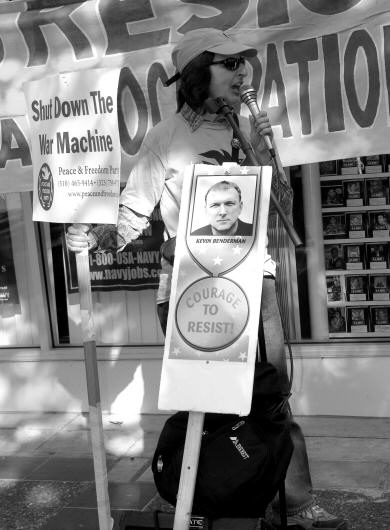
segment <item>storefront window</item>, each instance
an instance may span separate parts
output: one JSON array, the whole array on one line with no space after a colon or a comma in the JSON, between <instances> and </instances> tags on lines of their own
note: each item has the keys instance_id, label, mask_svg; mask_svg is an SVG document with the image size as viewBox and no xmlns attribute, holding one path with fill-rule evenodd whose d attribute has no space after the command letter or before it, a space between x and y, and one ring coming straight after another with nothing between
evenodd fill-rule
<instances>
[{"instance_id":1,"label":"storefront window","mask_svg":"<svg viewBox=\"0 0 390 530\"><path fill-rule=\"evenodd\" d=\"M294 208L294 224L304 241L304 248L296 250L296 280L299 296L294 305L300 316L300 333L294 338L318 340L384 340L390 336L390 264L389 260L390 220L388 154L366 157L359 157L314 164L309 168L302 166L292 168L290 173L295 195Z\"/></svg>"},{"instance_id":2,"label":"storefront window","mask_svg":"<svg viewBox=\"0 0 390 530\"><path fill-rule=\"evenodd\" d=\"M390 336L390 176L386 155L377 158L369 157L290 167L289 174L294 193L293 224L304 245L296 249L281 228L280 220L273 218L269 225L269 250L278 264L277 282L280 306L287 335L292 342L388 341ZM31 223L31 193L7 193L0 195L0 347L42 347L42 330L46 330L46 344L57 346L79 346L83 343L75 256L67 251L64 244L65 224ZM164 340L158 320L155 305L160 269L160 247L163 236L163 225L158 210L155 210L150 227L141 238L120 254L109 252L91 252L89 257L95 329L97 345L139 346L163 344ZM40 255L44 256L42 269L38 259Z\"/></svg>"},{"instance_id":3,"label":"storefront window","mask_svg":"<svg viewBox=\"0 0 390 530\"><path fill-rule=\"evenodd\" d=\"M28 211L24 206L29 204L30 195L26 193L9 193L0 195L0 324L0 347L36 346L40 344L39 320L40 314L36 309L37 295L42 294L37 291L38 286L32 275L38 270L33 263L29 254L29 249L35 244L31 220L28 216Z\"/></svg>"},{"instance_id":4,"label":"storefront window","mask_svg":"<svg viewBox=\"0 0 390 530\"><path fill-rule=\"evenodd\" d=\"M90 275L92 291L94 325L97 345L133 345L162 344L164 340L157 317L156 308L156 296L160 271L160 248L163 238L163 224L157 208L152 216L150 225L141 238L119 253L107 251L91 251L89 255ZM55 345L81 345L82 335L76 261L74 253L68 251L64 242L65 225L61 224L41 224L47 243L47 268L50 279L50 294L53 319L56 323L54 337Z\"/></svg>"}]
</instances>

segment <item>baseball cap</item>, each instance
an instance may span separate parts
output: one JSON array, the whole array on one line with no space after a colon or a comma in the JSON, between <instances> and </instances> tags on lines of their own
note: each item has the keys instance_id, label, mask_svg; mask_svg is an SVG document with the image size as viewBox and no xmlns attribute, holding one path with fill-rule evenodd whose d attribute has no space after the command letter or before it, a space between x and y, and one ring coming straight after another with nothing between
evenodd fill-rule
<instances>
[{"instance_id":1,"label":"baseball cap","mask_svg":"<svg viewBox=\"0 0 390 530\"><path fill-rule=\"evenodd\" d=\"M231 55L240 54L247 57L253 57L257 55L257 50L242 43L236 40L222 31L214 28L202 28L187 32L176 45L172 52L172 61L177 70L177 74L168 80L164 85L168 86L178 79L182 71L192 60L203 52L207 51L223 55Z\"/></svg>"}]
</instances>

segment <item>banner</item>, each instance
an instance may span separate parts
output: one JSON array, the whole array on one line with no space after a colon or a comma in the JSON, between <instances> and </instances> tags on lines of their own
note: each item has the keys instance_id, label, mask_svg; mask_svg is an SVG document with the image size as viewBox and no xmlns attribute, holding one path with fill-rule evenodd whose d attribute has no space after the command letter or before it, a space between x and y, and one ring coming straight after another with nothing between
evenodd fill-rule
<instances>
[{"instance_id":1,"label":"banner","mask_svg":"<svg viewBox=\"0 0 390 530\"><path fill-rule=\"evenodd\" d=\"M268 167L214 166L199 164L189 168L184 180L177 239L159 398L159 409L190 410L190 411L247 414L250 410L256 354L265 249L272 168Z\"/></svg>"},{"instance_id":2,"label":"banner","mask_svg":"<svg viewBox=\"0 0 390 530\"><path fill-rule=\"evenodd\" d=\"M164 225L158 205L151 215L150 224L140 237L129 245L122 252L102 251L89 251L89 264L91 287L92 291L139 290L158 288L161 265L160 248L163 242ZM67 289L70 294L78 291L78 285L75 254L69 251L64 240L63 244L65 259L65 266L67 278Z\"/></svg>"},{"instance_id":3,"label":"banner","mask_svg":"<svg viewBox=\"0 0 390 530\"><path fill-rule=\"evenodd\" d=\"M223 0L90 0L80 3L53 4L51 9L37 1L33 3L0 3L0 135L0 191L32 189L32 173L27 171L31 157L28 144L31 135L19 121L26 112L21 86L25 82L59 73L97 68L121 68L118 92L118 115L122 154L121 179L126 181L147 130L176 109L175 86L164 88L162 83L174 73L171 58L172 47L186 31L204 27L214 27L222 29L258 49L258 56L249 60L247 82L258 92L258 104L270 117L282 163L286 166L351 157L387 153L390 109L390 9L388 0Z\"/></svg>"},{"instance_id":4,"label":"banner","mask_svg":"<svg viewBox=\"0 0 390 530\"><path fill-rule=\"evenodd\" d=\"M31 148L34 169L33 220L38 221L81 223L91 223L95 222L116 224L118 215L120 180L120 148L117 121L117 89L119 70L93 69L87 71L62 74L27 83L24 85L31 133Z\"/></svg>"}]
</instances>

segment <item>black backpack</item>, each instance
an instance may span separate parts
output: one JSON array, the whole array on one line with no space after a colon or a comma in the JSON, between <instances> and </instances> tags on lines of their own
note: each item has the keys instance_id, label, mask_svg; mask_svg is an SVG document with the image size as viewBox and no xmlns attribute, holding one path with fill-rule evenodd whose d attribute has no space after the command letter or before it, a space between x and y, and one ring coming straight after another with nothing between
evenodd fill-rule
<instances>
[{"instance_id":1,"label":"black backpack","mask_svg":"<svg viewBox=\"0 0 390 530\"><path fill-rule=\"evenodd\" d=\"M233 415L206 413L200 452L192 512L213 517L261 517L281 486L288 468L293 448L289 430L289 416L286 410L287 404L280 390L279 378L275 368L270 363L258 363L255 368L254 385L251 412L246 418ZM179 484L188 417L188 412L178 412L167 420L160 435L153 459L152 467L156 488L163 499L175 506Z\"/></svg>"}]
</instances>

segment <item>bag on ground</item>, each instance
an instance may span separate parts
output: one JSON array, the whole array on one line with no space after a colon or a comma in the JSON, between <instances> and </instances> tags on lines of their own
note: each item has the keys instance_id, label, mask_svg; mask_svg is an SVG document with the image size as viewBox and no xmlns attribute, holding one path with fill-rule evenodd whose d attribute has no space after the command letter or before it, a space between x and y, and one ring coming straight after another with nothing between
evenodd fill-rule
<instances>
[{"instance_id":1,"label":"bag on ground","mask_svg":"<svg viewBox=\"0 0 390 530\"><path fill-rule=\"evenodd\" d=\"M278 375L274 367L268 363L260 363L256 365L251 411L247 417L222 414L205 413L204 432L202 438L193 504L193 513L216 517L260 517L277 492L285 476L292 452L292 444L289 432L289 417L287 412L283 410L284 399L281 393ZM187 412L178 412L167 420L160 435L153 459L152 469L157 490L163 499L175 506L179 484L188 417Z\"/></svg>"}]
</instances>

